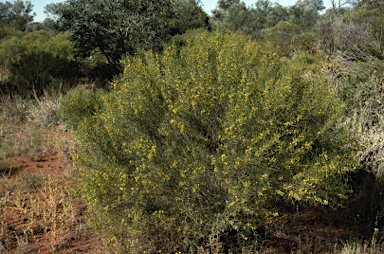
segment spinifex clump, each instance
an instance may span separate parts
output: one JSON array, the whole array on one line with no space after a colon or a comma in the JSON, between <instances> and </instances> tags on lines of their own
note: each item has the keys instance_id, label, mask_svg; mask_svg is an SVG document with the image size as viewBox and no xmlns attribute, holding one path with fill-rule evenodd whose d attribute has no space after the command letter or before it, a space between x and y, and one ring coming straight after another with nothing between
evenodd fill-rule
<instances>
[{"instance_id":1,"label":"spinifex clump","mask_svg":"<svg viewBox=\"0 0 384 254\"><path fill-rule=\"evenodd\" d=\"M342 106L330 91L324 81L305 81L297 67L280 61L278 56L266 46L257 46L246 37L240 35L202 32L190 40L167 45L161 54L147 52L135 57L127 57L124 62L124 72L115 82L113 91L104 96L102 109L91 118L87 118L79 128L78 140L82 146L81 152L75 156L79 159L78 167L82 174L82 191L91 211L98 215L92 220L101 226L107 225L112 235L123 237L129 236L131 247L139 251L150 246L165 251L193 251L207 244L211 238L226 240L219 236L224 232L235 231L244 243L257 233L257 223L279 214L271 211L271 203L280 200L335 206L345 199L350 189L347 183L347 172L354 170L355 160L351 152L353 139L339 123Z\"/></svg>"}]
</instances>

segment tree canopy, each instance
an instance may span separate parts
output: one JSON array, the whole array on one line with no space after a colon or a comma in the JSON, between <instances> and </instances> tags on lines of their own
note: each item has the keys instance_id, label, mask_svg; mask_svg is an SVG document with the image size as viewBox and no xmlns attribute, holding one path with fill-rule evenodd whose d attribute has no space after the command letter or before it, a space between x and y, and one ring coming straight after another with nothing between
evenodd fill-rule
<instances>
[{"instance_id":1,"label":"tree canopy","mask_svg":"<svg viewBox=\"0 0 384 254\"><path fill-rule=\"evenodd\" d=\"M113 66L118 67L121 57L126 53L131 54L135 53L138 48L151 49L157 49L163 41L167 40L169 36L168 29L168 23L173 14L172 4L172 0L144 0L140 1L128 0L68 0L60 9L60 16L59 23L62 29L70 31L76 48L78 48L80 55L84 56L88 56L92 50L97 49L102 52Z\"/></svg>"},{"instance_id":2,"label":"tree canopy","mask_svg":"<svg viewBox=\"0 0 384 254\"><path fill-rule=\"evenodd\" d=\"M5 2L0 2L0 25L3 29L4 26L11 26L19 30L24 31L27 24L33 21L33 17L37 14L33 13L33 6L30 1L18 0L12 3L7 1Z\"/></svg>"},{"instance_id":3,"label":"tree canopy","mask_svg":"<svg viewBox=\"0 0 384 254\"><path fill-rule=\"evenodd\" d=\"M256 35L263 29L268 28L272 28L280 22L289 22L300 27L304 31L310 30L316 22L319 16L318 12L324 8L322 0L310 0L298 1L295 5L288 7L284 7L277 3L273 3L268 0L258 0L254 5L249 7L243 2L239 0L218 0L218 7L211 13L213 13L211 21L214 27L225 30L238 31L242 33Z\"/></svg>"},{"instance_id":4,"label":"tree canopy","mask_svg":"<svg viewBox=\"0 0 384 254\"><path fill-rule=\"evenodd\" d=\"M194 29L203 27L204 28L208 28L209 26L208 22L209 18L207 14L202 9L200 0L175 0L173 6L175 16L170 22L171 35L180 34L185 32L190 29Z\"/></svg>"}]
</instances>

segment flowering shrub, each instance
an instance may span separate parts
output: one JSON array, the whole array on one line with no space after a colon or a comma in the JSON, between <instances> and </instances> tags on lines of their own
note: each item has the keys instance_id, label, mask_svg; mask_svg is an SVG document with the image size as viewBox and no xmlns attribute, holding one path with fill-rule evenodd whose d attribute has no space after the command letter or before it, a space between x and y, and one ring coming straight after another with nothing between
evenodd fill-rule
<instances>
[{"instance_id":1,"label":"flowering shrub","mask_svg":"<svg viewBox=\"0 0 384 254\"><path fill-rule=\"evenodd\" d=\"M166 46L161 54L147 52L135 57L128 57L123 61L124 71L114 83L112 91L103 97L103 109L80 124L78 139L83 150L75 155L82 182L81 191L89 206L92 221L99 226L107 225L116 239L121 240L129 234L131 247L140 252L145 248L187 252L206 245L211 237L233 230L237 232L239 241L249 242L257 231L257 224L278 215L271 205L277 200L334 206L339 205L349 192L347 173L355 169L355 160L351 152L353 140L349 133L338 124L343 107L328 89L324 80L310 82L301 77L300 71L287 61L282 65L278 55L266 47L260 47L241 35L203 32L182 46L172 44Z\"/></svg>"}]
</instances>

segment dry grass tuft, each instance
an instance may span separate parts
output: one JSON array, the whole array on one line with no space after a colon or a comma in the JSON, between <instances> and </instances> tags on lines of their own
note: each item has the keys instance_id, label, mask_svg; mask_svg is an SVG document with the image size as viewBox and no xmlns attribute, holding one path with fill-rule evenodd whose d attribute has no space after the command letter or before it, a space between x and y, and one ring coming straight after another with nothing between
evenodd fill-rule
<instances>
[{"instance_id":1,"label":"dry grass tuft","mask_svg":"<svg viewBox=\"0 0 384 254\"><path fill-rule=\"evenodd\" d=\"M1 114L4 118L8 119L12 119L13 121L22 122L27 118L29 108L31 103L29 99L27 99L23 96L21 95L16 94L12 95L0 95L0 106Z\"/></svg>"},{"instance_id":2,"label":"dry grass tuft","mask_svg":"<svg viewBox=\"0 0 384 254\"><path fill-rule=\"evenodd\" d=\"M56 126L59 125L59 121L60 105L61 102L64 97L64 93L60 90L52 90L50 91L45 91L43 96L39 99L35 91L34 94L35 101L31 105L29 109L27 118L29 122L38 127Z\"/></svg>"}]
</instances>

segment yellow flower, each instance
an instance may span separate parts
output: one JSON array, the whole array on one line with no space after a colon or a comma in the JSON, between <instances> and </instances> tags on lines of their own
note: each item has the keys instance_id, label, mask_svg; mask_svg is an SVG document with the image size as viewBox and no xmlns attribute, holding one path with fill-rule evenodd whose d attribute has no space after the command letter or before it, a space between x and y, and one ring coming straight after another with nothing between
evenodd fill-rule
<instances>
[{"instance_id":1,"label":"yellow flower","mask_svg":"<svg viewBox=\"0 0 384 254\"><path fill-rule=\"evenodd\" d=\"M293 196L295 199L300 201L302 199L296 194L293 195Z\"/></svg>"}]
</instances>

